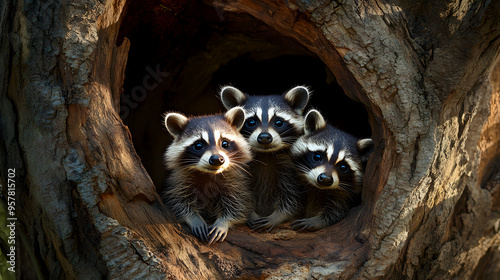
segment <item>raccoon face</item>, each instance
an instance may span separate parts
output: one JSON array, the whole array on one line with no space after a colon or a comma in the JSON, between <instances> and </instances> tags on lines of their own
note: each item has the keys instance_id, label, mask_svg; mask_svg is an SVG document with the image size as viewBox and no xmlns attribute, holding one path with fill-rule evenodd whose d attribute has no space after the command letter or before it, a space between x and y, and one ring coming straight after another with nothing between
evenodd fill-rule
<instances>
[{"instance_id":1,"label":"raccoon face","mask_svg":"<svg viewBox=\"0 0 500 280\"><path fill-rule=\"evenodd\" d=\"M241 132L247 139L252 149L259 152L271 152L290 147L297 138L303 134L303 111L307 104L310 96L308 89L302 86L295 87L281 96L277 95L259 96L250 96L243 93L236 88L227 86L222 89L220 96L222 102L227 110L236 106L243 106L246 114L246 119Z\"/></svg>"},{"instance_id":2,"label":"raccoon face","mask_svg":"<svg viewBox=\"0 0 500 280\"><path fill-rule=\"evenodd\" d=\"M165 126L167 130L174 138L174 140L165 153L165 161L168 169L198 170L202 172L215 174L220 173L232 167L237 167L245 164L252 159L249 146L238 131L242 127L245 115L243 109L239 107L235 107L224 114L224 115L188 118L181 114L175 113L170 113L165 116Z\"/></svg>"},{"instance_id":3,"label":"raccoon face","mask_svg":"<svg viewBox=\"0 0 500 280\"><path fill-rule=\"evenodd\" d=\"M298 168L306 182L320 189L341 189L353 194L359 194L361 191L362 181L364 173L364 167L373 147L373 143L371 139L358 139L346 133L327 125L325 121L319 112L315 110L311 110L305 117L305 135L298 140L290 150Z\"/></svg>"}]
</instances>

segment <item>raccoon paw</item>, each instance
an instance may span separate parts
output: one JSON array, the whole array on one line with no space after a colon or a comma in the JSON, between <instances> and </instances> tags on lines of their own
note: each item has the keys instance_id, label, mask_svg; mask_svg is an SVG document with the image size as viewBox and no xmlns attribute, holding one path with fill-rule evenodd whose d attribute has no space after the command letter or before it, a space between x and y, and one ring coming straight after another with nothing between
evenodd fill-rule
<instances>
[{"instance_id":1,"label":"raccoon paw","mask_svg":"<svg viewBox=\"0 0 500 280\"><path fill-rule=\"evenodd\" d=\"M287 215L283 213L273 212L272 214L266 217L261 218L254 221L251 226L252 230L259 231L266 230L267 228L267 232L271 232L272 229L283 222L287 219L288 215Z\"/></svg>"},{"instance_id":2,"label":"raccoon paw","mask_svg":"<svg viewBox=\"0 0 500 280\"><path fill-rule=\"evenodd\" d=\"M208 242L209 245L213 243L218 241L223 242L226 237L228 233L229 229L229 224L230 223L217 220L214 224L209 227L209 231L207 237L212 236L210 240Z\"/></svg>"},{"instance_id":3,"label":"raccoon paw","mask_svg":"<svg viewBox=\"0 0 500 280\"><path fill-rule=\"evenodd\" d=\"M208 239L208 228L206 223L201 219L193 219L189 224L191 228L192 232L192 234L198 238L202 241L207 241Z\"/></svg>"},{"instance_id":4,"label":"raccoon paw","mask_svg":"<svg viewBox=\"0 0 500 280\"><path fill-rule=\"evenodd\" d=\"M252 212L249 216L247 222L248 227L252 228L254 227L254 223L258 220L262 218L261 216L254 211L252 211Z\"/></svg>"},{"instance_id":5,"label":"raccoon paw","mask_svg":"<svg viewBox=\"0 0 500 280\"><path fill-rule=\"evenodd\" d=\"M323 219L319 216L308 218L307 218L296 220L290 224L292 229L298 231L315 231L327 226Z\"/></svg>"}]
</instances>

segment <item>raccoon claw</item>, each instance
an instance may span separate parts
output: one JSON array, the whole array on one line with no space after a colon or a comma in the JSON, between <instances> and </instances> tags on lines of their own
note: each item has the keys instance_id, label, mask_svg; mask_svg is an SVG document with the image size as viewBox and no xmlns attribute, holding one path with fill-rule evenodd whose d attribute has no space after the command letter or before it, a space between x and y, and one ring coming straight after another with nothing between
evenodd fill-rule
<instances>
[{"instance_id":1,"label":"raccoon claw","mask_svg":"<svg viewBox=\"0 0 500 280\"><path fill-rule=\"evenodd\" d=\"M252 229L255 226L255 222L260 219L262 218L257 214L258 213L252 212L249 217L247 221L247 226Z\"/></svg>"},{"instance_id":2,"label":"raccoon claw","mask_svg":"<svg viewBox=\"0 0 500 280\"><path fill-rule=\"evenodd\" d=\"M200 239L202 241L204 241L208 239L207 235L208 231L207 225L203 219L200 216L194 215L191 218L186 221L187 223L190 227L193 235Z\"/></svg>"},{"instance_id":3,"label":"raccoon claw","mask_svg":"<svg viewBox=\"0 0 500 280\"><path fill-rule=\"evenodd\" d=\"M290 225L293 230L300 231L314 231L324 227L323 223L320 221L315 217L311 218L307 218L296 220L290 224Z\"/></svg>"},{"instance_id":4,"label":"raccoon claw","mask_svg":"<svg viewBox=\"0 0 500 280\"><path fill-rule=\"evenodd\" d=\"M300 219L295 221L290 224L291 228L296 231L303 231L307 229L308 227L305 220L308 220L306 219Z\"/></svg>"},{"instance_id":5,"label":"raccoon claw","mask_svg":"<svg viewBox=\"0 0 500 280\"><path fill-rule=\"evenodd\" d=\"M266 217L261 218L254 221L252 229L257 231L260 230L267 229L267 232L271 232L272 229L283 222L288 219L289 215L287 213L279 212L273 212L272 214Z\"/></svg>"},{"instance_id":6,"label":"raccoon claw","mask_svg":"<svg viewBox=\"0 0 500 280\"><path fill-rule=\"evenodd\" d=\"M255 231L263 230L267 229L267 232L270 232L275 226L275 224L272 224L267 216L254 221L253 222L251 226L251 229Z\"/></svg>"},{"instance_id":7,"label":"raccoon claw","mask_svg":"<svg viewBox=\"0 0 500 280\"><path fill-rule=\"evenodd\" d=\"M192 227L192 233L201 240L204 241L208 240L208 229L206 224L204 222L203 224L195 226Z\"/></svg>"},{"instance_id":8,"label":"raccoon claw","mask_svg":"<svg viewBox=\"0 0 500 280\"><path fill-rule=\"evenodd\" d=\"M207 235L207 240L209 245L216 242L220 241L220 242L224 241L227 235L229 230L229 226L227 224L219 223L216 222L215 224L209 227L209 231ZM208 242L208 236L212 236L210 240Z\"/></svg>"}]
</instances>

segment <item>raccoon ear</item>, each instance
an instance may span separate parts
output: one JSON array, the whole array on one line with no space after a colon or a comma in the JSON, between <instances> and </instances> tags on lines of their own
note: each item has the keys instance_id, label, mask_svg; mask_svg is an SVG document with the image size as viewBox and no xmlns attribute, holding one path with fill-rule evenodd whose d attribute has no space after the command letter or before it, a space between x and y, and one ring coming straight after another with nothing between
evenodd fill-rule
<instances>
[{"instance_id":1,"label":"raccoon ear","mask_svg":"<svg viewBox=\"0 0 500 280\"><path fill-rule=\"evenodd\" d=\"M231 109L224 114L225 119L229 122L228 123L235 127L238 131L241 129L245 121L245 112L242 107L237 106Z\"/></svg>"},{"instance_id":2,"label":"raccoon ear","mask_svg":"<svg viewBox=\"0 0 500 280\"><path fill-rule=\"evenodd\" d=\"M326 122L323 117L319 111L313 109L309 111L306 115L304 122L304 131L306 135L308 135L318 130L320 130L326 127Z\"/></svg>"},{"instance_id":3,"label":"raccoon ear","mask_svg":"<svg viewBox=\"0 0 500 280\"><path fill-rule=\"evenodd\" d=\"M310 95L309 89L303 86L297 86L292 89L283 95L286 102L290 105L295 112L301 115L302 115L304 110L308 103Z\"/></svg>"},{"instance_id":4,"label":"raccoon ear","mask_svg":"<svg viewBox=\"0 0 500 280\"><path fill-rule=\"evenodd\" d=\"M177 113L170 113L165 116L164 124L168 132L175 138L177 138L184 130L185 129L188 122L188 118L181 114Z\"/></svg>"},{"instance_id":5,"label":"raccoon ear","mask_svg":"<svg viewBox=\"0 0 500 280\"><path fill-rule=\"evenodd\" d=\"M242 92L236 88L231 86L226 86L221 89L220 96L220 98L222 102L224 107L228 110L234 107L243 105L246 101L247 100L247 96Z\"/></svg>"},{"instance_id":6,"label":"raccoon ear","mask_svg":"<svg viewBox=\"0 0 500 280\"><path fill-rule=\"evenodd\" d=\"M367 162L370 155L373 151L374 147L374 143L373 143L372 139L368 138L364 139L361 139L357 141L357 145L358 151L360 155L362 162L365 163Z\"/></svg>"}]
</instances>

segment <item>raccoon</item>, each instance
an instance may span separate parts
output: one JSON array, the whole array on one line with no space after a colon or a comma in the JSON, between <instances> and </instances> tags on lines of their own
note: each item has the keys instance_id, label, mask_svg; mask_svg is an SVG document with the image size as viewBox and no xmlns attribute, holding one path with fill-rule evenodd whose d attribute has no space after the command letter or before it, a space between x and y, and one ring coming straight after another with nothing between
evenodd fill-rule
<instances>
[{"instance_id":1,"label":"raccoon","mask_svg":"<svg viewBox=\"0 0 500 280\"><path fill-rule=\"evenodd\" d=\"M249 189L249 184L246 166L252 159L251 150L245 139L239 132L245 121L245 111L240 107L236 107L221 115L216 115L188 118L178 113L170 113L166 115L164 122L166 129L174 138L164 155L166 167L170 174L166 181L166 189L163 195L164 201L180 221L186 223L191 229L192 233L200 239L211 244L218 241L223 241L232 225L245 222L251 210L252 202L252 195Z\"/></svg>"},{"instance_id":2,"label":"raccoon","mask_svg":"<svg viewBox=\"0 0 500 280\"><path fill-rule=\"evenodd\" d=\"M306 187L305 218L294 221L291 225L293 229L300 231L307 230L317 230L336 223L345 218L350 208L360 203L360 197L365 166L369 156L373 149L373 141L369 139L359 139L349 134L328 125L320 113L316 110L311 110L306 114L304 127L305 135L298 139L291 149L291 154L296 167Z\"/></svg>"},{"instance_id":3,"label":"raccoon","mask_svg":"<svg viewBox=\"0 0 500 280\"><path fill-rule=\"evenodd\" d=\"M297 178L289 152L290 147L303 133L303 112L309 100L310 93L306 87L300 86L294 88L282 95L250 96L231 86L227 86L221 89L220 98L225 108L229 109L239 105L244 107L246 115L246 120L240 132L246 137L254 155L254 159L249 166L253 177L251 186L255 199L255 207L247 222L253 230L266 230L271 231L274 227L291 218L300 209L300 191Z\"/></svg>"}]
</instances>

